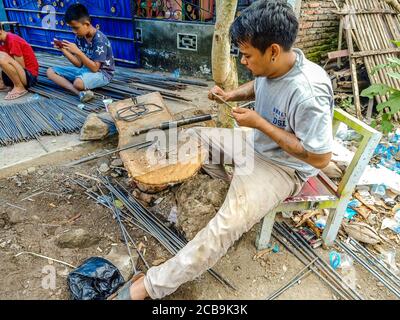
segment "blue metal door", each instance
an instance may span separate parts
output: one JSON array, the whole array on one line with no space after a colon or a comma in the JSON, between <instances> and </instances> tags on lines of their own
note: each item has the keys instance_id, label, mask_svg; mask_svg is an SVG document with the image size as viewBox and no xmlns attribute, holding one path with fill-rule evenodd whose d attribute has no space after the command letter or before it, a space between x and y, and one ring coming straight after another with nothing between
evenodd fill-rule
<instances>
[{"instance_id":1,"label":"blue metal door","mask_svg":"<svg viewBox=\"0 0 400 320\"><path fill-rule=\"evenodd\" d=\"M116 61L122 63L137 66L139 66L139 55L138 44L136 41L135 22L133 16L133 0L96 0L98 1L89 0L2 0L9 21L16 21L20 23L21 36L25 39L36 49L52 52L56 52L51 43L54 37L61 39L73 40L74 36L70 29L64 21L64 14L69 5L76 3L81 3L87 7L91 15L93 25L104 33L111 41Z\"/></svg>"}]
</instances>

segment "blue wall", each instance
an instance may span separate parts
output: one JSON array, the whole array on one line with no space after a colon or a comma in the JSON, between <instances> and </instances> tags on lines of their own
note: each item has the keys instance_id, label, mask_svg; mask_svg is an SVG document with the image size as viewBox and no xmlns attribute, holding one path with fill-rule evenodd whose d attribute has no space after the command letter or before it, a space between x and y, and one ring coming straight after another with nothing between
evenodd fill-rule
<instances>
[{"instance_id":1,"label":"blue wall","mask_svg":"<svg viewBox=\"0 0 400 320\"><path fill-rule=\"evenodd\" d=\"M4 1L0 0L0 21L4 21L7 20L4 8L3 2Z\"/></svg>"}]
</instances>

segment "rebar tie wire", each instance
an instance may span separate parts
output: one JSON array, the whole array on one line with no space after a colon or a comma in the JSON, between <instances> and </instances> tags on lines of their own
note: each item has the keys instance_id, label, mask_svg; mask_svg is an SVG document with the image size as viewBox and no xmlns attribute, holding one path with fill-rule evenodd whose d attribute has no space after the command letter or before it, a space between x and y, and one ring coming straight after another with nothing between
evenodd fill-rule
<instances>
[{"instance_id":1,"label":"rebar tie wire","mask_svg":"<svg viewBox=\"0 0 400 320\"><path fill-rule=\"evenodd\" d=\"M136 98L132 97L132 99L133 105L128 106L117 111L117 119L120 120L128 122L133 122L148 115L161 112L165 109L163 107L154 103L138 103ZM150 111L149 107L152 107L150 106L157 108L151 111Z\"/></svg>"}]
</instances>

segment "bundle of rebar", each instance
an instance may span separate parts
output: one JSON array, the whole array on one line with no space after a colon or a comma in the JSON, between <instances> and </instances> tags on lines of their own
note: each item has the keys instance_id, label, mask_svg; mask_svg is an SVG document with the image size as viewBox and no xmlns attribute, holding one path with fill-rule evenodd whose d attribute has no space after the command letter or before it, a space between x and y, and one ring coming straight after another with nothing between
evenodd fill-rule
<instances>
[{"instance_id":1,"label":"bundle of rebar","mask_svg":"<svg viewBox=\"0 0 400 320\"><path fill-rule=\"evenodd\" d=\"M366 270L370 273L390 291L398 298L400 298L400 280L399 276L394 273L382 260L374 256L375 255L355 240L350 238L348 243L344 243L338 240L337 239L336 243L343 251L349 255L359 264Z\"/></svg>"},{"instance_id":2,"label":"bundle of rebar","mask_svg":"<svg viewBox=\"0 0 400 320\"><path fill-rule=\"evenodd\" d=\"M188 85L203 86L207 86L207 84L200 81L183 79L153 74L149 74L122 67L117 67L114 78L107 86L94 90L96 96L95 100L85 105L86 109L92 111L100 110L104 107L102 101L105 98L112 98L118 100L134 97L154 92L159 92L164 98L173 100L184 101L191 101L191 99L186 98L172 91L186 89ZM72 66L65 58L53 55L45 54L37 54L40 67L38 81L37 85L29 90L46 97L52 97L56 96L75 105L80 103L78 97L59 87L49 80L46 75L47 69L56 66Z\"/></svg>"},{"instance_id":3,"label":"bundle of rebar","mask_svg":"<svg viewBox=\"0 0 400 320\"><path fill-rule=\"evenodd\" d=\"M160 219L146 208L125 189L122 185L117 182L112 183L107 177L100 177L95 179L101 183L100 190L103 186L107 191L107 193L100 192L103 194L94 193L92 189L87 187L83 181L72 180L85 189L88 196L111 210L118 215L121 219L117 220L120 225L120 230L126 230L122 232L125 236L129 238L126 234L127 226L133 226L148 234L158 241L170 254L175 255L187 244L187 240L181 235L171 228L166 226ZM237 290L232 284L212 269L207 271L217 280L221 283L234 290ZM123 210L117 205L115 200L119 200L123 205ZM143 256L142 258L147 268L149 267ZM130 240L134 242L131 236Z\"/></svg>"},{"instance_id":4,"label":"bundle of rebar","mask_svg":"<svg viewBox=\"0 0 400 320\"><path fill-rule=\"evenodd\" d=\"M275 293L266 299L274 299L291 287L300 279L304 278L304 274L310 274L305 270L310 270L341 299L346 300L361 300L363 299L359 293L355 289L348 285L336 271L320 257L305 239L296 232L287 224L285 222L281 223L276 222L274 228L273 237L300 261L307 267L302 273L287 285L276 293Z\"/></svg>"},{"instance_id":5,"label":"bundle of rebar","mask_svg":"<svg viewBox=\"0 0 400 320\"><path fill-rule=\"evenodd\" d=\"M71 133L79 131L87 118L88 112L72 106L65 102L57 99L45 99L14 105L0 105L0 145L9 145L14 143L36 139L44 135L59 135L63 133Z\"/></svg>"}]
</instances>

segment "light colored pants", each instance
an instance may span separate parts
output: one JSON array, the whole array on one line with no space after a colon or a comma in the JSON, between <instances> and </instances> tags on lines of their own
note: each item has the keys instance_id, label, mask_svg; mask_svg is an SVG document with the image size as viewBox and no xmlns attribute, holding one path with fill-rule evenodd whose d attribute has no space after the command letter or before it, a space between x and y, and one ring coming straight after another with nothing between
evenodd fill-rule
<instances>
[{"instance_id":1,"label":"light colored pants","mask_svg":"<svg viewBox=\"0 0 400 320\"><path fill-rule=\"evenodd\" d=\"M214 218L175 256L163 264L149 269L144 280L145 287L151 299L160 299L176 291L180 285L193 280L215 265L221 257L225 255L228 250L243 234L247 232L269 212L290 196L298 194L303 186L303 182L293 169L277 165L264 159L259 155L255 153L253 169L246 174L234 174L226 199L224 203ZM212 152L216 154L223 153L225 160L232 158L235 163L235 154L230 146L222 144L212 145ZM207 133L214 134L227 134L227 130L234 131L229 129L208 128L201 130L202 139ZM212 165L208 167L218 167Z\"/></svg>"}]
</instances>

